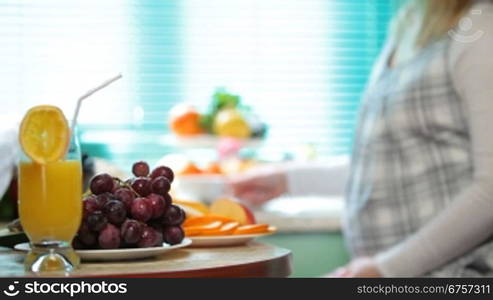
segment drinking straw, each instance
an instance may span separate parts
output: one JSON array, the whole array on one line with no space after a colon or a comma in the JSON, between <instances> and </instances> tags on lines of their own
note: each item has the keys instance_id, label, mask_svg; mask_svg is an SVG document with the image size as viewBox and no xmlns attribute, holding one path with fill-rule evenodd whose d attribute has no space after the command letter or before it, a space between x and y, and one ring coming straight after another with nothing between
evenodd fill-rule
<instances>
[{"instance_id":1,"label":"drinking straw","mask_svg":"<svg viewBox=\"0 0 493 300\"><path fill-rule=\"evenodd\" d=\"M77 120L81 105L83 100L87 98L96 92L104 88L121 78L122 78L122 74L119 74L107 80L98 86L88 91L84 94L78 99L76 107L72 121L71 126L72 131L73 131L77 122Z\"/></svg>"}]
</instances>

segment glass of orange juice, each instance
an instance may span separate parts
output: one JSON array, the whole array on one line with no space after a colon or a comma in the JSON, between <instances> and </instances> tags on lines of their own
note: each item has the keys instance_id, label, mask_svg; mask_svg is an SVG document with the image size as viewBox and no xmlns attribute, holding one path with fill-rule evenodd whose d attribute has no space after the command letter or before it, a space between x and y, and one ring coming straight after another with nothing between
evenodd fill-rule
<instances>
[{"instance_id":1,"label":"glass of orange juice","mask_svg":"<svg viewBox=\"0 0 493 300\"><path fill-rule=\"evenodd\" d=\"M82 173L80 149L76 135L72 134L69 138L68 148L63 156L57 159L40 163L27 155L25 149L20 161L18 169L19 213L21 224L30 241L31 249L25 260L25 267L27 271L37 272L70 272L80 264L80 259L72 248L71 243L80 225L82 216ZM46 145L53 141L42 141Z\"/></svg>"}]
</instances>

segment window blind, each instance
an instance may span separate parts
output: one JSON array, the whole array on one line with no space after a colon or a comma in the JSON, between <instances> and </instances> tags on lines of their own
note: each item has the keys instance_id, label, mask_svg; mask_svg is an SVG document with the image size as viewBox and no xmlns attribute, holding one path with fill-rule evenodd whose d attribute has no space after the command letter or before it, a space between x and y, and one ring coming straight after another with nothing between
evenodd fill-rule
<instances>
[{"instance_id":1,"label":"window blind","mask_svg":"<svg viewBox=\"0 0 493 300\"><path fill-rule=\"evenodd\" d=\"M132 44L132 37L128 35L130 26L129 22L130 8L126 6L120 6L116 0L102 1L93 0L79 1L46 0L42 1L27 0L1 0L0 5L0 93L2 97L2 111L20 117L30 106L38 104L54 104L60 106L71 119L77 98L90 88L119 72L131 73L130 68L133 56L128 54ZM121 84L118 88L107 89L97 94L84 104L80 120L82 124L119 124L129 119L128 108L131 95L128 84Z\"/></svg>"},{"instance_id":2,"label":"window blind","mask_svg":"<svg viewBox=\"0 0 493 300\"><path fill-rule=\"evenodd\" d=\"M241 96L246 103L252 106L270 126L270 133L264 149L274 152L295 151L301 145L311 144L320 155L336 155L349 153L352 143L355 121L362 92L374 61L386 37L388 23L398 3L390 1L336 0L311 0L307 1L289 0L252 0L236 1L220 0L208 1L190 0L184 2L184 93L184 99L205 106L216 86L225 86Z\"/></svg>"},{"instance_id":3,"label":"window blind","mask_svg":"<svg viewBox=\"0 0 493 300\"><path fill-rule=\"evenodd\" d=\"M49 103L60 105L70 118L77 96L117 72L123 72L124 79L86 101L80 115L83 143L90 152L110 159L126 169L133 160L146 159L153 163L163 155L178 150L160 141L168 132L167 113L175 103L187 101L204 110L216 87L223 87L242 96L242 101L251 106L269 125L269 135L260 153L273 154L296 151L300 146L311 145L322 156L349 154L360 99L372 65L384 42L388 24L400 1L380 0L208 0L159 1L147 0L66 1L2 0L0 4L0 88L4 110L20 115L32 104Z\"/></svg>"}]
</instances>

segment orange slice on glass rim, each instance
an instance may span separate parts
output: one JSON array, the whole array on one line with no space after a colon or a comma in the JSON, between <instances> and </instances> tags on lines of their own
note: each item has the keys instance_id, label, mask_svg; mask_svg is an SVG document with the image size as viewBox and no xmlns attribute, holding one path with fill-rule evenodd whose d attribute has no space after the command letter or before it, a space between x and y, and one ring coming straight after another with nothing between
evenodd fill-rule
<instances>
[{"instance_id":1,"label":"orange slice on glass rim","mask_svg":"<svg viewBox=\"0 0 493 300\"><path fill-rule=\"evenodd\" d=\"M22 148L25 154L34 161L40 164L44 164L57 161L64 157L68 149L70 138L70 129L63 113L58 107L49 105L40 105L32 108L27 112L22 121L19 133L19 140Z\"/></svg>"}]
</instances>

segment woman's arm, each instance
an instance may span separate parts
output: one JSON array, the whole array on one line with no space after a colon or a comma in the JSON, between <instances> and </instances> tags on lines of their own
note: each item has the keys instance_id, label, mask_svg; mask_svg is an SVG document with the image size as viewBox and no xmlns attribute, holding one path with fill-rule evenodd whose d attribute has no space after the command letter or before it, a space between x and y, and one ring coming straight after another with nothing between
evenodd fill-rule
<instances>
[{"instance_id":1,"label":"woman's arm","mask_svg":"<svg viewBox=\"0 0 493 300\"><path fill-rule=\"evenodd\" d=\"M339 159L335 163L324 163L320 162L316 163L290 164L274 165L254 170L245 174L241 174L230 178L229 185L234 195L246 202L253 205L261 205L270 200L281 196L285 194L294 195L333 195L342 196L349 167L347 159Z\"/></svg>"},{"instance_id":2,"label":"woman's arm","mask_svg":"<svg viewBox=\"0 0 493 300\"><path fill-rule=\"evenodd\" d=\"M384 276L392 277L413 276L422 275L472 250L493 234L493 58L491 54L493 50L493 22L491 5L488 10L483 10L481 20L475 24L475 30L483 30L482 38L474 42L467 44L456 41L452 47L452 55L459 53L456 57L452 57L452 69L454 73L454 83L465 104L465 109L469 116L474 169L474 179L472 185L459 195L453 203L439 215L407 240L376 256L377 267Z\"/></svg>"},{"instance_id":3,"label":"woman's arm","mask_svg":"<svg viewBox=\"0 0 493 300\"><path fill-rule=\"evenodd\" d=\"M345 187L349 172L349 164L348 159L341 159L340 161L333 163L308 163L289 166L286 170L287 182L287 192L291 195L328 195L343 196Z\"/></svg>"}]
</instances>

